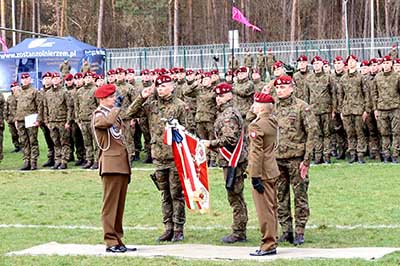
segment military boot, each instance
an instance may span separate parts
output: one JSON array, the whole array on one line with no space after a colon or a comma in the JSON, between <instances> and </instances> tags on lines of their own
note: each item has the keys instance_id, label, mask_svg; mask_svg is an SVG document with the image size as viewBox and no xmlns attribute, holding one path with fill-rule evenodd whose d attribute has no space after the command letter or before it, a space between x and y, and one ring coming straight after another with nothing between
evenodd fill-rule
<instances>
[{"instance_id":1,"label":"military boot","mask_svg":"<svg viewBox=\"0 0 400 266\"><path fill-rule=\"evenodd\" d=\"M37 162L36 161L32 161L31 164L31 170L36 170L37 168Z\"/></svg>"},{"instance_id":2,"label":"military boot","mask_svg":"<svg viewBox=\"0 0 400 266\"><path fill-rule=\"evenodd\" d=\"M385 164L390 162L390 157L388 156L384 156L383 159L383 161Z\"/></svg>"},{"instance_id":3,"label":"military boot","mask_svg":"<svg viewBox=\"0 0 400 266\"><path fill-rule=\"evenodd\" d=\"M93 164L93 162L91 161L87 161L86 164L85 164L82 166L80 167L83 169L89 169Z\"/></svg>"},{"instance_id":4,"label":"military boot","mask_svg":"<svg viewBox=\"0 0 400 266\"><path fill-rule=\"evenodd\" d=\"M293 232L284 232L280 238L278 239L278 243L288 242L292 244L293 244L294 239L293 234Z\"/></svg>"},{"instance_id":5,"label":"military boot","mask_svg":"<svg viewBox=\"0 0 400 266\"><path fill-rule=\"evenodd\" d=\"M137 152L136 151L133 157L134 162L135 161L139 161L140 159L140 151Z\"/></svg>"},{"instance_id":6,"label":"military boot","mask_svg":"<svg viewBox=\"0 0 400 266\"><path fill-rule=\"evenodd\" d=\"M304 234L297 234L296 232L295 237L295 238L293 242L293 243L295 246L304 244Z\"/></svg>"},{"instance_id":7,"label":"military boot","mask_svg":"<svg viewBox=\"0 0 400 266\"><path fill-rule=\"evenodd\" d=\"M315 155L315 159L314 162L316 165L324 163L323 162L323 160L321 155L319 154L320 155Z\"/></svg>"},{"instance_id":8,"label":"military boot","mask_svg":"<svg viewBox=\"0 0 400 266\"><path fill-rule=\"evenodd\" d=\"M85 160L83 159L78 159L75 163L74 165L76 166L80 166L84 164L85 162Z\"/></svg>"},{"instance_id":9,"label":"military boot","mask_svg":"<svg viewBox=\"0 0 400 266\"><path fill-rule=\"evenodd\" d=\"M50 167L54 166L55 163L54 159L50 158L49 158L47 162L46 162L41 166L46 167Z\"/></svg>"},{"instance_id":10,"label":"military boot","mask_svg":"<svg viewBox=\"0 0 400 266\"><path fill-rule=\"evenodd\" d=\"M58 169L63 170L63 169L67 169L67 164L65 163L61 163L58 168Z\"/></svg>"},{"instance_id":11,"label":"military boot","mask_svg":"<svg viewBox=\"0 0 400 266\"><path fill-rule=\"evenodd\" d=\"M365 164L366 163L364 159L363 155L359 155L358 158L358 162L361 164Z\"/></svg>"},{"instance_id":12,"label":"military boot","mask_svg":"<svg viewBox=\"0 0 400 266\"><path fill-rule=\"evenodd\" d=\"M226 236L225 235L222 239L221 237L221 242L228 244L230 244L238 242L245 242L247 241L246 237L239 237L235 235L231 234Z\"/></svg>"},{"instance_id":13,"label":"military boot","mask_svg":"<svg viewBox=\"0 0 400 266\"><path fill-rule=\"evenodd\" d=\"M174 231L174 233L171 241L174 242L183 241L184 239L184 235L183 231Z\"/></svg>"},{"instance_id":14,"label":"military boot","mask_svg":"<svg viewBox=\"0 0 400 266\"><path fill-rule=\"evenodd\" d=\"M398 164L398 156L392 156L392 163L397 164Z\"/></svg>"},{"instance_id":15,"label":"military boot","mask_svg":"<svg viewBox=\"0 0 400 266\"><path fill-rule=\"evenodd\" d=\"M217 167L217 165L215 161L216 160L210 160L208 166L208 167L213 168Z\"/></svg>"},{"instance_id":16,"label":"military boot","mask_svg":"<svg viewBox=\"0 0 400 266\"><path fill-rule=\"evenodd\" d=\"M349 163L351 164L355 162L356 162L356 155L355 154L351 154L350 156Z\"/></svg>"},{"instance_id":17,"label":"military boot","mask_svg":"<svg viewBox=\"0 0 400 266\"><path fill-rule=\"evenodd\" d=\"M330 155L326 155L325 157L324 155L324 163L327 164L331 164L331 162Z\"/></svg>"},{"instance_id":18,"label":"military boot","mask_svg":"<svg viewBox=\"0 0 400 266\"><path fill-rule=\"evenodd\" d=\"M29 161L25 161L24 164L24 166L19 169L22 171L30 170L31 168L30 162Z\"/></svg>"},{"instance_id":19,"label":"military boot","mask_svg":"<svg viewBox=\"0 0 400 266\"><path fill-rule=\"evenodd\" d=\"M55 170L59 169L57 168L62 164L58 162L56 163L55 163L53 167L50 168L54 170Z\"/></svg>"},{"instance_id":20,"label":"military boot","mask_svg":"<svg viewBox=\"0 0 400 266\"><path fill-rule=\"evenodd\" d=\"M99 168L98 163L99 162L94 162L92 166L90 168L91 170L95 170Z\"/></svg>"},{"instance_id":21,"label":"military boot","mask_svg":"<svg viewBox=\"0 0 400 266\"><path fill-rule=\"evenodd\" d=\"M151 164L153 162L152 158L150 154L148 154L146 158L143 162L146 164Z\"/></svg>"},{"instance_id":22,"label":"military boot","mask_svg":"<svg viewBox=\"0 0 400 266\"><path fill-rule=\"evenodd\" d=\"M157 240L157 241L162 242L167 241L171 241L174 235L174 234L173 230L166 230Z\"/></svg>"},{"instance_id":23,"label":"military boot","mask_svg":"<svg viewBox=\"0 0 400 266\"><path fill-rule=\"evenodd\" d=\"M75 161L74 155L72 152L69 157L68 162L72 162Z\"/></svg>"},{"instance_id":24,"label":"military boot","mask_svg":"<svg viewBox=\"0 0 400 266\"><path fill-rule=\"evenodd\" d=\"M11 152L13 153L17 153L22 150L21 149L20 147L19 147L15 147L15 149Z\"/></svg>"}]
</instances>

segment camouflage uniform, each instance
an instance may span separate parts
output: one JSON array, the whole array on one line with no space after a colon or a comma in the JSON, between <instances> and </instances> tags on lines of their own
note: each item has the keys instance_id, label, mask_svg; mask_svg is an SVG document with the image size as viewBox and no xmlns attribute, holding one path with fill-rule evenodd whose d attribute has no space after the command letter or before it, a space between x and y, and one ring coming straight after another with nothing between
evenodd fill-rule
<instances>
[{"instance_id":1,"label":"camouflage uniform","mask_svg":"<svg viewBox=\"0 0 400 266\"><path fill-rule=\"evenodd\" d=\"M267 84L264 82L260 80L262 79L256 79L258 80L253 80L254 88L255 92L261 92L264 87Z\"/></svg>"},{"instance_id":2,"label":"camouflage uniform","mask_svg":"<svg viewBox=\"0 0 400 266\"><path fill-rule=\"evenodd\" d=\"M80 70L81 73L86 73L84 72L90 71L90 64L86 61L85 61Z\"/></svg>"},{"instance_id":3,"label":"camouflage uniform","mask_svg":"<svg viewBox=\"0 0 400 266\"><path fill-rule=\"evenodd\" d=\"M135 126L135 133L134 137L135 151L136 154L139 154L142 149L141 136L142 135L143 135L144 143L144 149L147 154L147 158L151 158L151 138L148 119L146 117L138 118L138 122ZM138 91L140 92L145 88L151 87L153 83L150 81L146 81L148 82L141 83L141 86L139 86Z\"/></svg>"},{"instance_id":4,"label":"camouflage uniform","mask_svg":"<svg viewBox=\"0 0 400 266\"><path fill-rule=\"evenodd\" d=\"M239 63L238 59L234 56L233 61L232 59L232 55L229 56L228 64L228 68L232 69L234 71L239 68Z\"/></svg>"},{"instance_id":5,"label":"camouflage uniform","mask_svg":"<svg viewBox=\"0 0 400 266\"><path fill-rule=\"evenodd\" d=\"M244 130L244 124L242 116L237 108L233 106L232 100L218 107L218 114L214 124L214 128L215 140L210 141L210 148L216 149L224 147L233 152L240 138L242 130ZM235 183L233 188L231 191L227 191L227 197L233 212L232 235L239 238L246 239L246 227L248 219L247 208L243 194L244 184L244 180L246 177L245 172L247 165L247 154L248 154L246 141L244 143L243 148L235 172ZM219 164L223 169L224 178L226 180L228 172L228 161L219 153Z\"/></svg>"},{"instance_id":6,"label":"camouflage uniform","mask_svg":"<svg viewBox=\"0 0 400 266\"><path fill-rule=\"evenodd\" d=\"M48 160L46 164L43 166L52 166L52 165L54 162L55 154L55 150L54 143L51 137L49 128L48 127L45 123L41 123L40 126L41 129L43 133L47 147L47 156ZM45 94L51 87L52 86L48 87L45 86L39 91L41 95L39 96L43 99ZM43 106L41 108L42 112L43 110ZM42 113L42 117L43 119L43 115ZM42 103L43 104L43 100Z\"/></svg>"},{"instance_id":7,"label":"camouflage uniform","mask_svg":"<svg viewBox=\"0 0 400 266\"><path fill-rule=\"evenodd\" d=\"M266 57L265 58L266 66L268 73L269 71L270 76L274 75L273 74L273 70L272 68L274 64L276 61L276 59L274 55L270 53L267 53Z\"/></svg>"},{"instance_id":8,"label":"camouflage uniform","mask_svg":"<svg viewBox=\"0 0 400 266\"><path fill-rule=\"evenodd\" d=\"M1 92L0 95L0 162L3 158L3 141L4 125L5 107L5 99L3 94Z\"/></svg>"},{"instance_id":9,"label":"camouflage uniform","mask_svg":"<svg viewBox=\"0 0 400 266\"><path fill-rule=\"evenodd\" d=\"M367 119L365 123L368 135L368 147L371 160L372 159L376 159L380 160L380 141L376 118L375 118L373 110L373 106L372 95L371 96L373 85L374 87L374 81L375 75L365 75L363 77L365 85L367 101L366 102L366 110L369 114Z\"/></svg>"},{"instance_id":10,"label":"camouflage uniform","mask_svg":"<svg viewBox=\"0 0 400 266\"><path fill-rule=\"evenodd\" d=\"M42 95L37 89L32 87L30 84L26 86L22 86L20 91L17 97L17 107L16 112L15 121L17 121L17 128L19 135L20 141L23 146L23 157L25 164L37 166L37 160L39 156L39 150L37 134L38 134L38 128L34 126L32 127L26 128L24 118L29 115L34 114L38 114L37 121L42 124L43 103L42 105Z\"/></svg>"},{"instance_id":11,"label":"camouflage uniform","mask_svg":"<svg viewBox=\"0 0 400 266\"><path fill-rule=\"evenodd\" d=\"M365 85L361 74L357 72L352 73L348 72L342 77L337 85L338 91L337 90L338 100L338 112L342 114L344 127L346 131L348 144L348 151L351 157L355 158L356 150L359 160L361 159L366 152L367 147L366 144L366 140L363 129L364 128L363 124L362 115L366 110L367 99L366 94Z\"/></svg>"},{"instance_id":12,"label":"camouflage uniform","mask_svg":"<svg viewBox=\"0 0 400 266\"><path fill-rule=\"evenodd\" d=\"M393 158L397 159L400 149L400 78L400 74L392 71L388 72L381 72L377 74L374 81L374 85L371 92L373 105L375 111L378 111L378 126L382 141L381 142L383 155L386 159L390 157L390 150L392 146L392 157ZM391 136L392 138L392 145L391 144Z\"/></svg>"},{"instance_id":13,"label":"camouflage uniform","mask_svg":"<svg viewBox=\"0 0 400 266\"><path fill-rule=\"evenodd\" d=\"M70 151L71 147L70 140L70 130L65 128L65 124L68 123L71 125L73 108L73 103L67 90L66 90L59 84L58 86L54 86L44 94L43 103L44 108L43 113L43 118L46 124L50 130L50 134L52 138L55 148L55 158L56 166L62 164L67 164L69 159Z\"/></svg>"},{"instance_id":14,"label":"camouflage uniform","mask_svg":"<svg viewBox=\"0 0 400 266\"><path fill-rule=\"evenodd\" d=\"M315 117L308 104L292 95L285 99L279 99L276 105L276 116L278 123L278 142L276 153L276 157L280 172L280 175L277 182L278 200L278 218L283 232L293 232L290 195L290 184L292 185L294 194L295 216L295 232L298 234L304 234L304 230L310 213L309 209L307 192L309 183L308 175L302 180L299 168L302 161L307 165L310 164L313 147L316 125Z\"/></svg>"},{"instance_id":15,"label":"camouflage uniform","mask_svg":"<svg viewBox=\"0 0 400 266\"><path fill-rule=\"evenodd\" d=\"M254 60L253 56L249 53L247 53L244 57L243 65L248 68L249 77L251 77L252 73L252 69L254 65Z\"/></svg>"},{"instance_id":16,"label":"camouflage uniform","mask_svg":"<svg viewBox=\"0 0 400 266\"><path fill-rule=\"evenodd\" d=\"M254 86L253 82L246 78L242 80L239 80L233 85L234 103L235 106L239 111L243 119L245 119L247 113L250 109L250 108L253 103L253 96L255 92Z\"/></svg>"},{"instance_id":17,"label":"camouflage uniform","mask_svg":"<svg viewBox=\"0 0 400 266\"><path fill-rule=\"evenodd\" d=\"M337 158L339 158L344 159L347 146L347 139L346 132L344 128L343 122L341 118L339 113L335 111L335 118L333 118L333 120L331 124L331 150L334 154L337 153ZM345 73L344 71L340 73L335 72L331 74L330 73L333 86L335 97L337 101L338 94L337 96L338 91L337 86L337 85Z\"/></svg>"},{"instance_id":18,"label":"camouflage uniform","mask_svg":"<svg viewBox=\"0 0 400 266\"><path fill-rule=\"evenodd\" d=\"M336 98L330 76L324 72L316 73L312 72L306 79L305 101L310 104L312 110L316 118L317 124L317 133L315 145L315 161L322 161L322 154L327 163L330 159L331 123L331 117L332 111L336 109Z\"/></svg>"},{"instance_id":19,"label":"camouflage uniform","mask_svg":"<svg viewBox=\"0 0 400 266\"><path fill-rule=\"evenodd\" d=\"M123 135L124 135L130 161L132 160L135 153L135 149L133 139L133 130L130 124L131 119L125 114L129 106L134 100L138 94L134 87L128 83L124 81L117 81L115 85L116 85L117 89L116 88L116 93L124 97L121 109L120 117L122 118L124 126L123 129Z\"/></svg>"},{"instance_id":20,"label":"camouflage uniform","mask_svg":"<svg viewBox=\"0 0 400 266\"><path fill-rule=\"evenodd\" d=\"M392 59L394 59L398 58L398 51L396 46L396 49L391 49L390 53L389 51L389 55L390 55Z\"/></svg>"},{"instance_id":21,"label":"camouflage uniform","mask_svg":"<svg viewBox=\"0 0 400 266\"><path fill-rule=\"evenodd\" d=\"M97 101L94 95L96 87L93 83L85 85L77 91L76 96L74 110L77 121L82 133L86 153L85 160L93 163L97 158L97 146L94 142L91 125L92 114L97 107L98 106Z\"/></svg>"},{"instance_id":22,"label":"camouflage uniform","mask_svg":"<svg viewBox=\"0 0 400 266\"><path fill-rule=\"evenodd\" d=\"M18 133L17 129L15 125L15 116L17 104L17 99L13 92L7 98L5 105L5 112L4 117L6 121L8 124L9 131L12 139L12 142L16 150L19 150L22 146L19 141Z\"/></svg>"},{"instance_id":23,"label":"camouflage uniform","mask_svg":"<svg viewBox=\"0 0 400 266\"><path fill-rule=\"evenodd\" d=\"M183 100L184 96L183 98L183 90L185 86L186 82L185 79L181 79L183 80L177 80L175 83L175 85L174 92L177 98Z\"/></svg>"},{"instance_id":24,"label":"camouflage uniform","mask_svg":"<svg viewBox=\"0 0 400 266\"><path fill-rule=\"evenodd\" d=\"M151 135L151 149L153 161L156 168L155 173L158 187L162 193L162 203L163 221L166 230L183 231L183 227L185 222L185 203L181 183L175 165L171 147L164 143L164 135L165 123L162 119L174 118L184 125L185 119L185 112L184 103L172 95L166 98L150 97L146 100L139 95L128 108L126 116L132 118L147 117L149 124Z\"/></svg>"},{"instance_id":25,"label":"camouflage uniform","mask_svg":"<svg viewBox=\"0 0 400 266\"><path fill-rule=\"evenodd\" d=\"M264 80L265 80L265 71L266 63L265 58L262 52L261 52L257 55L256 62L256 66L261 76L261 79Z\"/></svg>"},{"instance_id":26,"label":"camouflage uniform","mask_svg":"<svg viewBox=\"0 0 400 266\"><path fill-rule=\"evenodd\" d=\"M183 100L185 103L185 107L187 111L186 117L186 121L187 129L190 133L195 134L196 130L196 123L195 119L196 111L196 97L187 96L186 93L195 89L198 85L193 81L185 83L182 89L184 97Z\"/></svg>"},{"instance_id":27,"label":"camouflage uniform","mask_svg":"<svg viewBox=\"0 0 400 266\"><path fill-rule=\"evenodd\" d=\"M59 67L61 74L62 72L62 76L64 77L68 74L70 73L71 67L69 63L67 62L62 62L64 63L60 64L60 69Z\"/></svg>"},{"instance_id":28,"label":"camouflage uniform","mask_svg":"<svg viewBox=\"0 0 400 266\"><path fill-rule=\"evenodd\" d=\"M305 101L305 94L306 80L309 75L310 72L308 70L304 72L300 71L298 71L293 75L293 79L295 86L295 97Z\"/></svg>"},{"instance_id":29,"label":"camouflage uniform","mask_svg":"<svg viewBox=\"0 0 400 266\"><path fill-rule=\"evenodd\" d=\"M82 163L85 159L85 150L83 138L82 133L77 123L77 119L75 116L75 103L78 90L82 87L79 87L73 86L69 88L67 87L73 106L71 107L73 108L72 115L72 120L70 126L70 136L71 150L70 154L71 154L70 158L71 158L75 157L73 156L76 150L76 152L77 160L81 162Z\"/></svg>"},{"instance_id":30,"label":"camouflage uniform","mask_svg":"<svg viewBox=\"0 0 400 266\"><path fill-rule=\"evenodd\" d=\"M196 132L199 138L212 140L214 137L213 130L214 132L214 125L216 114L216 107L215 100L216 96L214 92L212 91L212 87L208 88L201 85L199 86L190 87L185 91L184 95L188 97L196 97L196 113L195 117L196 127ZM210 161L215 161L216 153L209 151L208 157Z\"/></svg>"}]
</instances>

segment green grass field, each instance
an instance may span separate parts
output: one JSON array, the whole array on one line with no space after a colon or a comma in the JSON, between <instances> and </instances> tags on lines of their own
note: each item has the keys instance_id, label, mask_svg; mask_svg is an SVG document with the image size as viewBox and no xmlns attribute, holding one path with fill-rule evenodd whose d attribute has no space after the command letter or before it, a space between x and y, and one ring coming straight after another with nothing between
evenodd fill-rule
<instances>
[{"instance_id":1,"label":"green grass field","mask_svg":"<svg viewBox=\"0 0 400 266\"><path fill-rule=\"evenodd\" d=\"M400 166L379 164L347 165L343 162L337 165L312 167L309 192L311 211L311 215L309 223L312 227L306 231L306 247L324 248L337 247L400 247L400 183L399 174ZM100 214L102 192L101 181L96 171L82 171L72 167L65 171L28 172L10 171L19 168L22 164L22 154L9 153L13 149L7 129L4 140L4 159L0 164L0 224L49 225L63 226L68 225L101 227ZM102 244L102 234L101 230L85 229L33 228L0 227L0 265L169 265L259 265L255 262L193 261L170 258L143 259L141 258L36 256L8 257L3 254L54 241L63 243ZM160 195L148 177L149 171L134 170L127 198L124 225L128 227L142 227L138 229L132 228L125 231L125 243L130 244L157 244L155 240L163 230L161 220ZM202 214L187 212L186 234L184 243L196 243L221 245L219 238L230 232L231 212L226 197L221 170L210 170L212 209L209 214ZM400 265L400 253L394 253L376 261L352 260L281 260L267 263L272 265ZM240 245L258 246L260 235L257 228L258 224L248 181L245 191L249 212L248 242ZM41 154L39 163L46 161L45 141L40 133ZM150 166L139 163L133 167L141 168ZM379 228L379 226L392 226L393 228ZM353 228L339 226L359 226Z\"/></svg>"}]
</instances>

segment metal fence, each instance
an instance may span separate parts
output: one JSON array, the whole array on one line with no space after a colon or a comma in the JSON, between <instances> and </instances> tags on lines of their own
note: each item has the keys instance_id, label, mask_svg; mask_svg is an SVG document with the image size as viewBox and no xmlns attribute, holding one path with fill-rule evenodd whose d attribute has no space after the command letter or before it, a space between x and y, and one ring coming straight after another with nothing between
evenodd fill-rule
<instances>
[{"instance_id":1,"label":"metal fence","mask_svg":"<svg viewBox=\"0 0 400 266\"><path fill-rule=\"evenodd\" d=\"M229 44L216 44L214 45L184 46L174 47L173 46L163 47L132 48L114 49L107 49L106 62L107 69L119 67L127 68L129 67L133 68L138 72L146 68L151 69L164 67L165 68L170 68L174 66L180 66L189 69L197 69L210 70L217 66L219 70L225 72L228 67L228 59L231 52L229 48ZM242 65L246 47L249 48L251 54L255 57L261 47L265 54L270 47L276 58L284 62L292 64L299 55L304 54L310 58L318 54L331 61L336 55L347 56L347 47L345 39L336 39L334 40L315 40L292 42L242 43L238 49L235 49L235 54ZM371 57L371 39L350 39L349 43L350 47L350 53L357 55L361 59L369 59ZM378 57L380 52L383 56L388 53L393 44L400 44L400 36L395 37L379 38L374 39L373 57ZM214 55L220 59L218 63L213 59Z\"/></svg>"}]
</instances>

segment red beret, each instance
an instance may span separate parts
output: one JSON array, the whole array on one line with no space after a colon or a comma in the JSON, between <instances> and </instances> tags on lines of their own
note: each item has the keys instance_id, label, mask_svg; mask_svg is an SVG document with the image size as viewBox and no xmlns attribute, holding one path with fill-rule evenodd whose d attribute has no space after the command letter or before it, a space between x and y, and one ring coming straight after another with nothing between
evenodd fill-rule
<instances>
[{"instance_id":1,"label":"red beret","mask_svg":"<svg viewBox=\"0 0 400 266\"><path fill-rule=\"evenodd\" d=\"M207 78L205 77L210 78L211 78L211 72L203 72L202 74L202 78Z\"/></svg>"},{"instance_id":2,"label":"red beret","mask_svg":"<svg viewBox=\"0 0 400 266\"><path fill-rule=\"evenodd\" d=\"M268 48L267 51L272 51L272 48Z\"/></svg>"},{"instance_id":3,"label":"red beret","mask_svg":"<svg viewBox=\"0 0 400 266\"><path fill-rule=\"evenodd\" d=\"M168 75L161 75L157 77L155 81L155 84L157 87L161 85L162 84L172 82L172 78Z\"/></svg>"},{"instance_id":4,"label":"red beret","mask_svg":"<svg viewBox=\"0 0 400 266\"><path fill-rule=\"evenodd\" d=\"M179 67L181 68L178 68L177 73L185 73L185 69L183 67Z\"/></svg>"},{"instance_id":5,"label":"red beret","mask_svg":"<svg viewBox=\"0 0 400 266\"><path fill-rule=\"evenodd\" d=\"M339 61L343 61L343 57L341 56L336 56L333 61L333 63L335 63Z\"/></svg>"},{"instance_id":6,"label":"red beret","mask_svg":"<svg viewBox=\"0 0 400 266\"><path fill-rule=\"evenodd\" d=\"M258 50L260 53L264 51L262 50L264 49L260 48Z\"/></svg>"},{"instance_id":7,"label":"red beret","mask_svg":"<svg viewBox=\"0 0 400 266\"><path fill-rule=\"evenodd\" d=\"M79 79L83 78L83 74L79 72L75 74L74 79Z\"/></svg>"},{"instance_id":8,"label":"red beret","mask_svg":"<svg viewBox=\"0 0 400 266\"><path fill-rule=\"evenodd\" d=\"M317 55L315 56L314 57L311 62L311 64L314 64L314 62L323 62L323 60L321 56Z\"/></svg>"},{"instance_id":9,"label":"red beret","mask_svg":"<svg viewBox=\"0 0 400 266\"><path fill-rule=\"evenodd\" d=\"M231 92L233 88L232 85L224 82L221 83L216 86L215 85L214 92L218 95L224 94L230 92Z\"/></svg>"},{"instance_id":10,"label":"red beret","mask_svg":"<svg viewBox=\"0 0 400 266\"><path fill-rule=\"evenodd\" d=\"M388 61L392 61L392 60L391 56L387 55L382 58L382 62Z\"/></svg>"},{"instance_id":11,"label":"red beret","mask_svg":"<svg viewBox=\"0 0 400 266\"><path fill-rule=\"evenodd\" d=\"M157 73L156 69L154 69L150 71L151 76L152 75L156 75L158 72ZM142 75L143 75L143 74L142 73Z\"/></svg>"},{"instance_id":12,"label":"red beret","mask_svg":"<svg viewBox=\"0 0 400 266\"><path fill-rule=\"evenodd\" d=\"M300 55L297 60L298 62L301 61L308 61L307 56L303 55Z\"/></svg>"},{"instance_id":13,"label":"red beret","mask_svg":"<svg viewBox=\"0 0 400 266\"><path fill-rule=\"evenodd\" d=\"M274 86L281 85L287 85L292 84L292 78L289 76L282 76L274 80Z\"/></svg>"},{"instance_id":14,"label":"red beret","mask_svg":"<svg viewBox=\"0 0 400 266\"><path fill-rule=\"evenodd\" d=\"M104 75L100 74L96 75L96 79L95 77L96 80L100 79L104 79Z\"/></svg>"},{"instance_id":15,"label":"red beret","mask_svg":"<svg viewBox=\"0 0 400 266\"><path fill-rule=\"evenodd\" d=\"M276 61L273 66L273 69L277 69L278 68L283 67L283 63L280 61Z\"/></svg>"},{"instance_id":16,"label":"red beret","mask_svg":"<svg viewBox=\"0 0 400 266\"><path fill-rule=\"evenodd\" d=\"M353 55L349 55L346 60L347 63L350 59L353 59L358 62L358 60L357 56Z\"/></svg>"},{"instance_id":17,"label":"red beret","mask_svg":"<svg viewBox=\"0 0 400 266\"><path fill-rule=\"evenodd\" d=\"M211 74L214 75L219 75L219 73L218 69L213 69L212 71L211 69Z\"/></svg>"},{"instance_id":18,"label":"red beret","mask_svg":"<svg viewBox=\"0 0 400 266\"><path fill-rule=\"evenodd\" d=\"M68 73L64 78L64 80L68 81L73 80L74 76L72 74Z\"/></svg>"},{"instance_id":19,"label":"red beret","mask_svg":"<svg viewBox=\"0 0 400 266\"><path fill-rule=\"evenodd\" d=\"M203 73L203 70L202 69L198 69L196 72L196 75L199 75Z\"/></svg>"},{"instance_id":20,"label":"red beret","mask_svg":"<svg viewBox=\"0 0 400 266\"><path fill-rule=\"evenodd\" d=\"M108 70L107 75L115 75L116 73L117 72L113 69L109 69L111 70Z\"/></svg>"},{"instance_id":21,"label":"red beret","mask_svg":"<svg viewBox=\"0 0 400 266\"><path fill-rule=\"evenodd\" d=\"M172 75L173 74L177 73L177 68L175 67L173 67L169 69L169 71Z\"/></svg>"},{"instance_id":22,"label":"red beret","mask_svg":"<svg viewBox=\"0 0 400 266\"><path fill-rule=\"evenodd\" d=\"M252 68L252 73L259 73L259 72L258 68Z\"/></svg>"},{"instance_id":23,"label":"red beret","mask_svg":"<svg viewBox=\"0 0 400 266\"><path fill-rule=\"evenodd\" d=\"M190 75L194 74L194 71L190 69L188 70L186 70L186 75Z\"/></svg>"},{"instance_id":24,"label":"red beret","mask_svg":"<svg viewBox=\"0 0 400 266\"><path fill-rule=\"evenodd\" d=\"M105 98L115 93L116 89L115 85L113 84L106 84L96 89L95 93L95 97L98 98Z\"/></svg>"},{"instance_id":25,"label":"red beret","mask_svg":"<svg viewBox=\"0 0 400 266\"><path fill-rule=\"evenodd\" d=\"M361 63L361 67L365 66L369 66L369 61L367 60L363 60Z\"/></svg>"},{"instance_id":26,"label":"red beret","mask_svg":"<svg viewBox=\"0 0 400 266\"><path fill-rule=\"evenodd\" d=\"M237 69L237 73L243 73L247 72L247 68L243 66Z\"/></svg>"},{"instance_id":27,"label":"red beret","mask_svg":"<svg viewBox=\"0 0 400 266\"><path fill-rule=\"evenodd\" d=\"M397 46L398 45L394 44L393 43L392 48L396 48Z\"/></svg>"},{"instance_id":28,"label":"red beret","mask_svg":"<svg viewBox=\"0 0 400 266\"><path fill-rule=\"evenodd\" d=\"M24 79L30 77L30 74L26 72L21 74L21 79Z\"/></svg>"},{"instance_id":29,"label":"red beret","mask_svg":"<svg viewBox=\"0 0 400 266\"><path fill-rule=\"evenodd\" d=\"M377 58L373 58L371 59L370 60L370 64L374 64L379 63L379 60Z\"/></svg>"},{"instance_id":30,"label":"red beret","mask_svg":"<svg viewBox=\"0 0 400 266\"><path fill-rule=\"evenodd\" d=\"M51 72L47 72L43 74L42 77L43 78L50 77L51 79L53 74Z\"/></svg>"},{"instance_id":31,"label":"red beret","mask_svg":"<svg viewBox=\"0 0 400 266\"><path fill-rule=\"evenodd\" d=\"M164 68L160 68L162 69L159 69L158 73L160 74L158 75L164 75L168 73L168 70Z\"/></svg>"},{"instance_id":32,"label":"red beret","mask_svg":"<svg viewBox=\"0 0 400 266\"><path fill-rule=\"evenodd\" d=\"M143 69L140 73L142 75L149 75L150 73L151 72L147 69Z\"/></svg>"},{"instance_id":33,"label":"red beret","mask_svg":"<svg viewBox=\"0 0 400 266\"><path fill-rule=\"evenodd\" d=\"M15 81L10 84L10 88L12 88L19 85L20 84L16 81Z\"/></svg>"},{"instance_id":34,"label":"red beret","mask_svg":"<svg viewBox=\"0 0 400 266\"><path fill-rule=\"evenodd\" d=\"M116 74L125 73L125 70L122 68L120 67L116 69Z\"/></svg>"},{"instance_id":35,"label":"red beret","mask_svg":"<svg viewBox=\"0 0 400 266\"><path fill-rule=\"evenodd\" d=\"M60 77L60 73L58 72L53 72L52 76L53 78L56 77Z\"/></svg>"},{"instance_id":36,"label":"red beret","mask_svg":"<svg viewBox=\"0 0 400 266\"><path fill-rule=\"evenodd\" d=\"M128 68L127 70L126 68L126 73L133 73L134 75L135 71L133 68Z\"/></svg>"},{"instance_id":37,"label":"red beret","mask_svg":"<svg viewBox=\"0 0 400 266\"><path fill-rule=\"evenodd\" d=\"M398 59L394 59L394 64L400 64L400 58L396 58Z\"/></svg>"},{"instance_id":38,"label":"red beret","mask_svg":"<svg viewBox=\"0 0 400 266\"><path fill-rule=\"evenodd\" d=\"M88 71L84 73L83 77L86 78L88 76L95 77L96 74L94 72Z\"/></svg>"},{"instance_id":39,"label":"red beret","mask_svg":"<svg viewBox=\"0 0 400 266\"><path fill-rule=\"evenodd\" d=\"M327 60L323 60L323 65L329 65L329 61Z\"/></svg>"},{"instance_id":40,"label":"red beret","mask_svg":"<svg viewBox=\"0 0 400 266\"><path fill-rule=\"evenodd\" d=\"M275 103L274 98L269 94L264 93L260 92L256 92L254 96L254 102L261 103Z\"/></svg>"},{"instance_id":41,"label":"red beret","mask_svg":"<svg viewBox=\"0 0 400 266\"><path fill-rule=\"evenodd\" d=\"M226 74L225 72L225 76L233 76L233 74L234 74L232 70L228 69L230 70L227 70Z\"/></svg>"}]
</instances>

